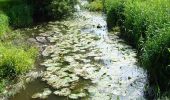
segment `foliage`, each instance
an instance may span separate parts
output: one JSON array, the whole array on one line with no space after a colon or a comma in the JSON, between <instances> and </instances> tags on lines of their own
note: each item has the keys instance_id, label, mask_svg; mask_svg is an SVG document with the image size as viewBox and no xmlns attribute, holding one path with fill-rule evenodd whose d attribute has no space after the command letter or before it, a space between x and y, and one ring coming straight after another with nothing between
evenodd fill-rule
<instances>
[{"instance_id":1,"label":"foliage","mask_svg":"<svg viewBox=\"0 0 170 100\"><path fill-rule=\"evenodd\" d=\"M62 17L70 14L73 10L73 2L70 0L63 0L57 1L59 0L53 0L49 6L48 5L49 8L47 9L50 9L51 14L48 15L55 19L58 18L62 18Z\"/></svg>"},{"instance_id":2,"label":"foliage","mask_svg":"<svg viewBox=\"0 0 170 100\"><path fill-rule=\"evenodd\" d=\"M17 5L13 5L7 12L6 10L8 17L9 15L10 24L15 27L25 27L32 24L33 22L32 14L32 10L31 6L30 6L26 4L21 4Z\"/></svg>"},{"instance_id":3,"label":"foliage","mask_svg":"<svg viewBox=\"0 0 170 100\"><path fill-rule=\"evenodd\" d=\"M32 68L34 64L36 55L37 55L37 50L33 47L31 47L27 44L26 43L23 38L19 33L11 32L9 26L10 25L15 28L24 27L31 25L36 22L43 21L47 21L59 19L63 18L66 16L70 15L74 10L74 5L76 2L76 0L0 0L0 10L1 8L0 15L0 92L2 92L7 83L3 80L10 80L21 74L25 73L26 72Z\"/></svg>"},{"instance_id":4,"label":"foliage","mask_svg":"<svg viewBox=\"0 0 170 100\"><path fill-rule=\"evenodd\" d=\"M152 38L152 36L157 35L154 33L159 33L155 31L159 31L162 28L166 28L168 25L170 21L169 11L170 5L169 0L149 0L141 1L143 0L138 0L134 2L132 0L128 0L125 4L124 15L126 19L125 18L124 22L125 20L124 25L126 27L127 33L126 35L128 36L130 40L134 40L132 41L135 47L136 46L139 44L141 38L145 39L146 41L148 38Z\"/></svg>"},{"instance_id":5,"label":"foliage","mask_svg":"<svg viewBox=\"0 0 170 100\"><path fill-rule=\"evenodd\" d=\"M123 18L122 17L123 7L124 9L123 4L123 0L106 0L105 2L107 17L107 22L109 30L110 29L114 27L112 26L116 26L121 23L119 22L122 22Z\"/></svg>"},{"instance_id":6,"label":"foliage","mask_svg":"<svg viewBox=\"0 0 170 100\"><path fill-rule=\"evenodd\" d=\"M170 91L170 80L168 76L170 76L169 71L170 73L170 67L168 66L170 61L170 53L168 52L168 48L170 48L170 4L169 0L106 0L107 20L109 28L111 28L114 26L120 26L121 32L121 36L125 38L131 44L138 49L139 56L142 65L147 69L150 74L152 82L151 83L155 82L154 83L159 86L161 92L168 91Z\"/></svg>"},{"instance_id":7,"label":"foliage","mask_svg":"<svg viewBox=\"0 0 170 100\"><path fill-rule=\"evenodd\" d=\"M60 19L66 16L71 14L74 10L74 4L75 4L77 0L43 0L45 1L39 0L32 0L31 5L33 5L34 13L34 18L37 20L44 20L48 21L49 20ZM40 16L42 17L39 17Z\"/></svg>"},{"instance_id":8,"label":"foliage","mask_svg":"<svg viewBox=\"0 0 170 100\"><path fill-rule=\"evenodd\" d=\"M162 92L163 91L169 91L170 87L169 85L170 81L169 77L170 75L170 66L168 66L170 59L170 54L167 48L170 47L170 26L169 28L160 30L160 32L156 35L152 36L154 37L149 39L145 42L145 44L143 48L142 55L141 53L140 59L142 63L151 74L150 74L153 79L154 77L154 81L158 82L155 84L158 85Z\"/></svg>"},{"instance_id":9,"label":"foliage","mask_svg":"<svg viewBox=\"0 0 170 100\"><path fill-rule=\"evenodd\" d=\"M102 0L93 0L95 1L91 1L90 4L86 5L87 8L92 11L102 11L103 9L103 4Z\"/></svg>"},{"instance_id":10,"label":"foliage","mask_svg":"<svg viewBox=\"0 0 170 100\"><path fill-rule=\"evenodd\" d=\"M0 80L0 92L2 92L3 91L6 84L6 81L4 80Z\"/></svg>"},{"instance_id":11,"label":"foliage","mask_svg":"<svg viewBox=\"0 0 170 100\"><path fill-rule=\"evenodd\" d=\"M4 9L2 10L8 15L10 24L11 25L15 27L25 27L31 25L36 22L48 21L52 20L61 19L65 17L66 16L70 15L74 10L74 4L75 4L77 0L1 0L0 3L0 9Z\"/></svg>"},{"instance_id":12,"label":"foliage","mask_svg":"<svg viewBox=\"0 0 170 100\"><path fill-rule=\"evenodd\" d=\"M12 25L14 27L24 27L29 25L32 24L32 8L31 6L27 4L26 0L1 0L0 3L0 10L1 8L3 12L8 16L10 25Z\"/></svg>"},{"instance_id":13,"label":"foliage","mask_svg":"<svg viewBox=\"0 0 170 100\"><path fill-rule=\"evenodd\" d=\"M16 75L21 74L27 71L33 67L35 59L36 51L36 49L32 47L30 49L24 50L24 48L12 45L11 43L1 43L0 46L0 60L1 58L0 63L0 79L9 78L9 79L16 76Z\"/></svg>"},{"instance_id":14,"label":"foliage","mask_svg":"<svg viewBox=\"0 0 170 100\"><path fill-rule=\"evenodd\" d=\"M24 73L31 69L33 66L35 61L35 57L37 54L37 50L33 47L31 47L27 44L26 43L20 33L11 32L9 27L11 26L15 28L21 27L25 27L31 25L36 22L43 21L48 21L63 18L68 15L70 15L73 11L74 5L76 2L76 0L0 0L0 10L1 8L0 15L0 92L1 92L6 84L3 80L7 80L12 79L19 75Z\"/></svg>"}]
</instances>

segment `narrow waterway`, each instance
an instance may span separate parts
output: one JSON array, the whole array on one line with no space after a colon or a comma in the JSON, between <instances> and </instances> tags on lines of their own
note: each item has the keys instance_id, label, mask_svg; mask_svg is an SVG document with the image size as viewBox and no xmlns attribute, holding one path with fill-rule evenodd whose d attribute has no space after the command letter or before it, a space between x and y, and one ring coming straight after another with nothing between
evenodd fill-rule
<instances>
[{"instance_id":1,"label":"narrow waterway","mask_svg":"<svg viewBox=\"0 0 170 100\"><path fill-rule=\"evenodd\" d=\"M118 32L108 32L106 20L105 16L101 13L90 12L85 9L81 9L79 5L76 5L77 11L74 15L73 19L71 18L67 20L60 22L58 21L54 22L50 22L37 28L29 29L24 32L31 32L36 34L34 38L30 38L29 41L36 42L41 49L42 57L43 61L39 62L37 69L42 71L40 77L29 83L22 89L16 94L9 99L11 100L37 100L41 99L50 100L68 100L72 99L83 100L144 100L144 88L147 82L147 77L146 73L140 66L137 60L136 56L136 51L130 46L126 44L123 40L118 37ZM83 6L87 2L82 0L80 5Z\"/></svg>"}]
</instances>

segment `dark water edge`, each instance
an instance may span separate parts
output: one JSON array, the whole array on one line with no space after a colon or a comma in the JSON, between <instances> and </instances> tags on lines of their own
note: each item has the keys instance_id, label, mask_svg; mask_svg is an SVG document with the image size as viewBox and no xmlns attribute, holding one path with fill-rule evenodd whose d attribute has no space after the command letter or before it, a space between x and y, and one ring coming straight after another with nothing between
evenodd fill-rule
<instances>
[{"instance_id":1,"label":"dark water edge","mask_svg":"<svg viewBox=\"0 0 170 100\"><path fill-rule=\"evenodd\" d=\"M45 82L41 81L41 78L39 78L35 80L30 83L25 84L25 87L27 88L23 88L18 92L20 93L15 94L15 95L8 98L10 100L41 100L39 99L33 99L32 96L33 95L36 93L40 92L44 92L43 91L44 88L48 88L53 91L55 91L55 89L54 89ZM78 85L77 83L75 90L74 88L73 93L75 93L83 88L85 88L83 87L89 85L90 81L89 80L85 80L81 79L79 83ZM52 93L53 94L49 95L47 99L44 100L71 100L68 97L58 96ZM88 96L87 94L87 96L83 98L78 98L82 100L87 100Z\"/></svg>"}]
</instances>

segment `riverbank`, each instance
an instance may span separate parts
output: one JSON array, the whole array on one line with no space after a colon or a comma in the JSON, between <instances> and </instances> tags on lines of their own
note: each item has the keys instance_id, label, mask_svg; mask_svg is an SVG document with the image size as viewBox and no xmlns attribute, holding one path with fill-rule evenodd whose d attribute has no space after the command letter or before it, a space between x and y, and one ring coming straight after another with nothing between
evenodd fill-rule
<instances>
[{"instance_id":1,"label":"riverbank","mask_svg":"<svg viewBox=\"0 0 170 100\"><path fill-rule=\"evenodd\" d=\"M28 33L24 34L23 32L19 31L13 31L18 28L29 27L41 22L46 22L52 20L57 20L62 19L71 14L74 10L74 4L76 4L76 1L68 1L62 0L57 2L54 0L49 0L42 2L43 1L33 0L0 0L0 94L4 94L2 93L7 89L11 88L11 84L15 83L15 81L20 80L20 78L30 71L30 70L35 69L36 64L36 60L38 56L38 44L37 44L30 40L26 41L31 35L32 37L32 33Z\"/></svg>"},{"instance_id":2,"label":"riverbank","mask_svg":"<svg viewBox=\"0 0 170 100\"><path fill-rule=\"evenodd\" d=\"M170 69L169 65L170 63L170 54L168 49L170 46L170 23L170 16L169 12L170 6L170 2L167 0L156 0L152 1L148 0L143 1L139 0L133 1L135 0L126 0L128 1L120 0L107 0L105 1L105 5L107 16L107 21L109 29L112 30L113 27L118 26L120 27L121 32L120 36L123 38L130 44L137 49L138 54L140 62L144 68L148 71L149 76L150 86L154 88L152 91L153 91L153 98L161 98L161 96L167 96L169 95L170 87L169 83L170 83L169 75Z\"/></svg>"}]
</instances>

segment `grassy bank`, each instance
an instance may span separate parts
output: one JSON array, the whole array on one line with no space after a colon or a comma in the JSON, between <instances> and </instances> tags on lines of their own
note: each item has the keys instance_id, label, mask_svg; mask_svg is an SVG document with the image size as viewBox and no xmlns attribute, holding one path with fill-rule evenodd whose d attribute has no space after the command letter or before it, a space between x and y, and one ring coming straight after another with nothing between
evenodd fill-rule
<instances>
[{"instance_id":1,"label":"grassy bank","mask_svg":"<svg viewBox=\"0 0 170 100\"><path fill-rule=\"evenodd\" d=\"M1 43L0 46L0 60L1 58L0 63L0 93L5 88L6 84L13 80L14 79L19 75L23 74L33 68L35 62L36 54L37 56L37 51L36 49L32 47L33 48L27 48L27 50L26 51L24 47L12 45L11 43Z\"/></svg>"},{"instance_id":2,"label":"grassy bank","mask_svg":"<svg viewBox=\"0 0 170 100\"><path fill-rule=\"evenodd\" d=\"M89 9L91 11L102 11L103 9L104 4L103 6L104 1L103 3L102 0L87 0L89 1L89 5L88 3L85 7Z\"/></svg>"},{"instance_id":3,"label":"grassy bank","mask_svg":"<svg viewBox=\"0 0 170 100\"><path fill-rule=\"evenodd\" d=\"M46 1L38 0L0 0L0 93L3 91L7 84L8 83L9 83L14 79L18 77L18 76L27 72L34 67L34 65L36 58L37 53L38 53L36 48L30 45L25 41L27 37L31 35L27 34L17 33L11 30L14 28L17 28L30 26L37 23L47 21L54 20L58 20L64 18L69 15L74 11L74 5L76 0L74 2L71 0L59 0L61 1L55 0L44 0Z\"/></svg>"},{"instance_id":4,"label":"grassy bank","mask_svg":"<svg viewBox=\"0 0 170 100\"><path fill-rule=\"evenodd\" d=\"M8 83L12 80L19 75L24 73L30 70L34 65L35 60L37 53L37 49L28 45L26 45L26 41L22 41L25 40L22 38L25 38L18 33L14 33L10 28L9 23L9 17L1 11L0 14L0 91L1 93L4 89L7 83ZM16 41L20 41L19 43L15 43Z\"/></svg>"},{"instance_id":5,"label":"grassy bank","mask_svg":"<svg viewBox=\"0 0 170 100\"><path fill-rule=\"evenodd\" d=\"M37 54L38 53L36 48L34 46L28 45L27 44L24 37L20 35L18 35L18 33L10 33L11 36L8 36L8 34L1 35L0 44L0 93L4 90L7 84L11 84L9 83L13 81L12 80L17 78L18 76L23 74L27 72L33 68L34 66ZM21 39L22 38L24 39Z\"/></svg>"},{"instance_id":6,"label":"grassy bank","mask_svg":"<svg viewBox=\"0 0 170 100\"><path fill-rule=\"evenodd\" d=\"M169 0L106 0L105 2L107 13L107 17L108 27L111 29L116 26L120 26L121 32L121 36L125 39L138 50L139 58L142 65L148 70L150 77L149 77L151 85L155 87L155 91L157 96L168 93L169 90L170 92L170 77L169 79L170 73L170 53L168 49L169 47L170 49L170 4Z\"/></svg>"}]
</instances>

